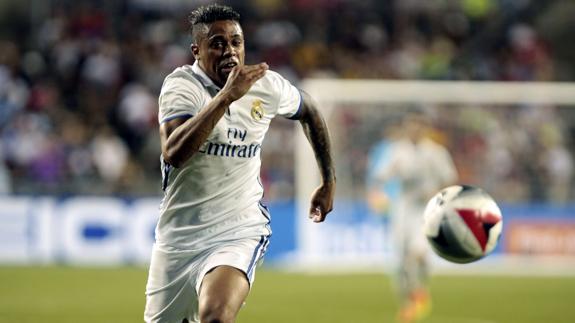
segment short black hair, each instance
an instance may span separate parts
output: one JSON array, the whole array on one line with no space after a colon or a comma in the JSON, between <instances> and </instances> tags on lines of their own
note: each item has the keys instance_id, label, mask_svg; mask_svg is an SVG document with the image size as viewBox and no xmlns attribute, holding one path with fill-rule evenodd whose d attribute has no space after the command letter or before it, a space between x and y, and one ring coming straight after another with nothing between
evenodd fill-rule
<instances>
[{"instance_id":1,"label":"short black hair","mask_svg":"<svg viewBox=\"0 0 575 323\"><path fill-rule=\"evenodd\" d=\"M199 7L191 12L188 18L190 25L190 31L194 41L196 41L199 35L199 32L204 28L198 28L198 25L205 25L210 24L216 21L226 20L230 20L235 21L239 23L240 18L240 14L232 8L228 6L217 4L210 4L212 5L203 6Z\"/></svg>"}]
</instances>

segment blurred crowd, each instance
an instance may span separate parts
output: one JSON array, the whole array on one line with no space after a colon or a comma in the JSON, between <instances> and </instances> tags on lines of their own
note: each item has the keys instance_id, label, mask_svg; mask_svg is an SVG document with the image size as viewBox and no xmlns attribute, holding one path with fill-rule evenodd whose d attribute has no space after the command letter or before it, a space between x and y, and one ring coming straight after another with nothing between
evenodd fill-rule
<instances>
[{"instance_id":1,"label":"blurred crowd","mask_svg":"<svg viewBox=\"0 0 575 323\"><path fill-rule=\"evenodd\" d=\"M436 126L436 139L446 145L452 154L459 170L462 182L475 184L484 188L499 201L506 202L532 201L539 202L567 203L573 200L574 173L573 144L569 143L575 129L575 111L571 108L559 108L547 105L518 105L512 106L483 105L456 109L452 107L443 107L443 114L447 115Z\"/></svg>"},{"instance_id":2,"label":"blurred crowd","mask_svg":"<svg viewBox=\"0 0 575 323\"><path fill-rule=\"evenodd\" d=\"M189 47L190 41L186 16L191 9L208 1L189 0L55 1L5 1L0 4L0 174L0 192L67 195L82 194L156 195L160 192L159 145L157 126L157 98L164 77L180 65L192 63ZM566 28L572 25L575 6L568 1L500 0L375 0L363 1L341 0L238 0L220 2L231 5L241 13L246 40L246 60L252 63L263 61L295 83L306 77L459 80L574 81L575 77L572 42ZM537 139L541 130L554 139L540 144L536 153L528 138L519 138L525 145L514 145L514 153L496 151L497 162L509 163L510 172L538 180L538 170L521 165L531 153L547 160L553 176L563 180L568 169L570 182L573 163L573 124L564 121L550 108L526 110L522 118L486 110L477 114L490 114L498 125L510 120ZM267 198L293 198L293 148L282 139L293 135L294 123L278 121L272 126L263 150L262 180L268 188ZM462 150L457 160L470 175L482 171L474 168L473 154ZM508 133L496 130L476 135L484 142L509 141ZM550 196L544 193L521 195L520 200ZM457 128L463 133L475 129L472 121ZM547 118L546 130L541 129L537 118ZM472 149L458 143L456 150Z\"/></svg>"}]
</instances>

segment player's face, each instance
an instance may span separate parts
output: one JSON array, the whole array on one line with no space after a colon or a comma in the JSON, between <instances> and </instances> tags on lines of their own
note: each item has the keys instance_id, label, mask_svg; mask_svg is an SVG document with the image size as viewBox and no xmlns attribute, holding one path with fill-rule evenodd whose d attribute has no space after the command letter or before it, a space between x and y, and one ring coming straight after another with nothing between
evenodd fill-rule
<instances>
[{"instance_id":1,"label":"player's face","mask_svg":"<svg viewBox=\"0 0 575 323\"><path fill-rule=\"evenodd\" d=\"M229 74L234 66L243 66L245 53L244 50L244 39L243 32L240 26L237 22L231 20L215 21L208 25L207 31L197 44L192 45L192 50L201 67L208 76L213 80L215 84L221 87L225 84Z\"/></svg>"},{"instance_id":2,"label":"player's face","mask_svg":"<svg viewBox=\"0 0 575 323\"><path fill-rule=\"evenodd\" d=\"M420 140L426 134L427 128L427 121L424 117L420 116L409 116L405 121L404 125L406 133L411 140L416 141Z\"/></svg>"}]
</instances>

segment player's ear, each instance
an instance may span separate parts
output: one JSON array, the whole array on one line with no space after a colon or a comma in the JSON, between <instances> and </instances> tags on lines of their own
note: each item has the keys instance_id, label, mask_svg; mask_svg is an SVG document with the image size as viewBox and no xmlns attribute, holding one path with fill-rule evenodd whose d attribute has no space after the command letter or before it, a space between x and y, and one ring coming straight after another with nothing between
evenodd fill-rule
<instances>
[{"instance_id":1,"label":"player's ear","mask_svg":"<svg viewBox=\"0 0 575 323\"><path fill-rule=\"evenodd\" d=\"M196 61L200 59L199 50L199 46L197 44L193 43L192 43L190 47L192 53Z\"/></svg>"}]
</instances>

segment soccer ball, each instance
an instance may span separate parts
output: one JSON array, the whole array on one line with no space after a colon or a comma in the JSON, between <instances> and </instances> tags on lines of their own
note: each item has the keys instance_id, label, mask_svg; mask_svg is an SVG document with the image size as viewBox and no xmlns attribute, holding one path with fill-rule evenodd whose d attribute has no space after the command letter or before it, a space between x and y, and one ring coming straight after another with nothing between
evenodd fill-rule
<instances>
[{"instance_id":1,"label":"soccer ball","mask_svg":"<svg viewBox=\"0 0 575 323\"><path fill-rule=\"evenodd\" d=\"M502 230L502 218L500 209L494 200L484 191L477 187L462 185L455 185L446 188L437 193L428 203L424 212L424 232L433 250L440 256L449 261L457 263L470 263L486 256L496 247Z\"/></svg>"}]
</instances>

